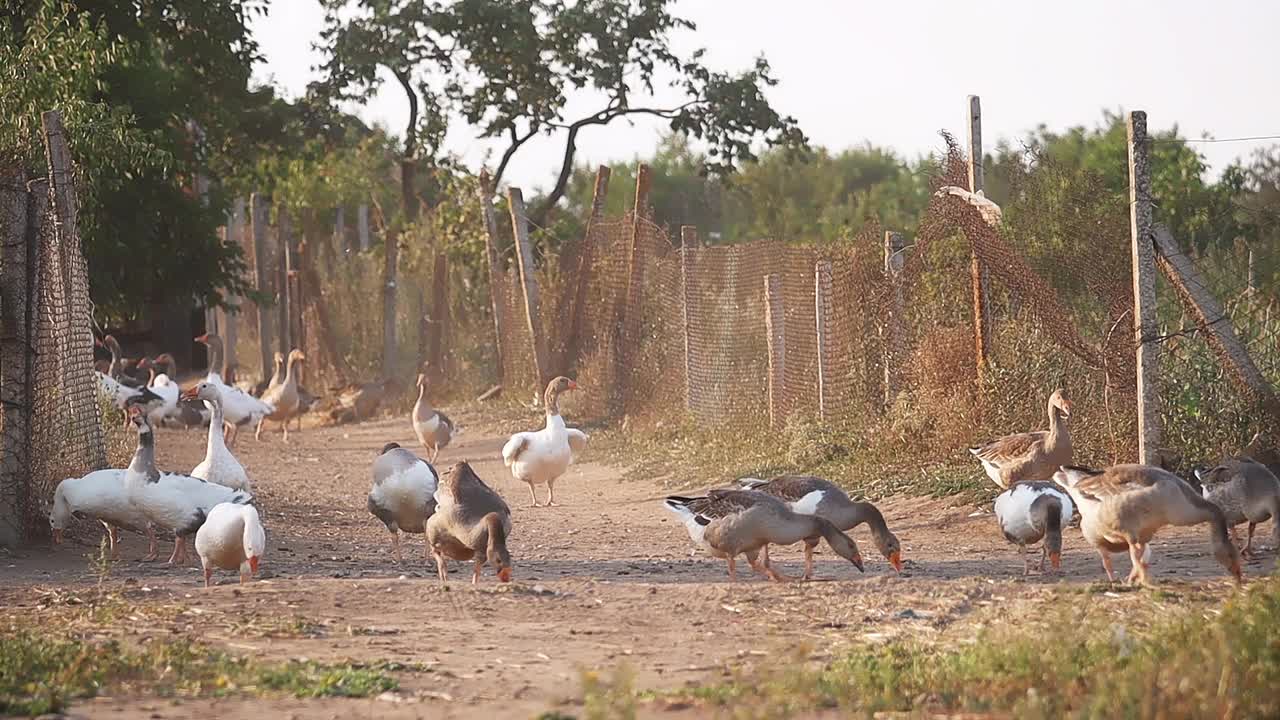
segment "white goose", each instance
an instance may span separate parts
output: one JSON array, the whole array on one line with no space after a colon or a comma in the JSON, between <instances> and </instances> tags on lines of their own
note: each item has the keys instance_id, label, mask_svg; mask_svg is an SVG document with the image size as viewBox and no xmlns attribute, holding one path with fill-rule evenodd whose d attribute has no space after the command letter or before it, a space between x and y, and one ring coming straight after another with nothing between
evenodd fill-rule
<instances>
[{"instance_id":1,"label":"white goose","mask_svg":"<svg viewBox=\"0 0 1280 720\"><path fill-rule=\"evenodd\" d=\"M258 425L262 418L274 412L273 406L240 390L225 383L216 368L221 367L223 352L223 342L220 336L213 334L207 334L196 337L195 341L205 344L209 351L209 370L205 380L219 389L223 403L224 420L229 427L229 443L234 444L240 426L248 424Z\"/></svg>"},{"instance_id":2,"label":"white goose","mask_svg":"<svg viewBox=\"0 0 1280 720\"><path fill-rule=\"evenodd\" d=\"M105 528L112 559L118 558L118 528L122 527L146 531L150 543L149 551L152 556L156 553L156 540L154 528L140 510L130 502L124 483L125 470L115 469L93 471L83 477L64 479L56 488L49 518L54 544L62 544L64 531L74 516L83 515L98 520Z\"/></svg>"},{"instance_id":3,"label":"white goose","mask_svg":"<svg viewBox=\"0 0 1280 720\"><path fill-rule=\"evenodd\" d=\"M1024 562L1024 575L1031 575L1030 561L1025 546L1044 540L1038 571L1045 572L1045 558L1050 560L1053 571L1059 570L1062 544L1062 529L1071 521L1074 511L1074 505L1068 492L1052 482L1032 481L1016 483L997 497L994 503L994 511L1003 535L1009 542L1019 545Z\"/></svg>"},{"instance_id":4,"label":"white goose","mask_svg":"<svg viewBox=\"0 0 1280 720\"><path fill-rule=\"evenodd\" d=\"M191 471L192 477L198 478L236 490L251 492L250 481L242 465L227 447L224 440L223 417L221 394L217 387L207 382L202 382L182 394L183 399L192 400L202 400L210 412L211 420L209 427L205 459Z\"/></svg>"},{"instance_id":5,"label":"white goose","mask_svg":"<svg viewBox=\"0 0 1280 720\"><path fill-rule=\"evenodd\" d=\"M123 479L130 501L156 526L174 531L176 538L174 551L169 563L180 564L186 560L186 538L194 534L204 522L209 511L219 503L228 502L244 505L253 501L249 493L237 491L190 476L171 473L160 473L156 468L154 460L154 435L144 415L132 406L128 412L138 434L138 446ZM157 559L153 552L145 560Z\"/></svg>"},{"instance_id":6,"label":"white goose","mask_svg":"<svg viewBox=\"0 0 1280 720\"><path fill-rule=\"evenodd\" d=\"M545 389L546 425L541 431L515 433L502 448L504 464L511 468L512 476L529 485L533 507L539 507L534 486L544 484L549 487L548 506L554 505L554 483L567 469L573 460L574 453L583 451L590 436L576 429L567 429L559 410L559 397L564 391L577 389L577 383L561 375L552 380Z\"/></svg>"},{"instance_id":7,"label":"white goose","mask_svg":"<svg viewBox=\"0 0 1280 720\"><path fill-rule=\"evenodd\" d=\"M394 554L397 562L402 562L402 557L399 532L424 533L427 522L436 510L437 502L434 496L438 486L438 477L435 468L395 442L384 445L372 468L373 482L367 501L368 511L385 524L392 537ZM431 554L429 543L424 550L424 557Z\"/></svg>"},{"instance_id":8,"label":"white goose","mask_svg":"<svg viewBox=\"0 0 1280 720\"><path fill-rule=\"evenodd\" d=\"M157 406L148 411L148 421L153 426L159 426L163 420L176 416L178 409L178 402L181 391L177 383L172 380L168 374L162 372L158 374L152 361L144 357L139 363L139 368L149 370L151 375L147 387L152 392L160 398L162 402Z\"/></svg>"},{"instance_id":9,"label":"white goose","mask_svg":"<svg viewBox=\"0 0 1280 720\"><path fill-rule=\"evenodd\" d=\"M215 567L227 570L239 570L240 584L246 583L246 578L257 572L260 561L265 551L266 536L257 510L254 506L225 502L217 505L210 510L207 518L195 535L195 549L201 560L206 588L211 586L211 576Z\"/></svg>"},{"instance_id":10,"label":"white goose","mask_svg":"<svg viewBox=\"0 0 1280 720\"><path fill-rule=\"evenodd\" d=\"M100 371L96 371L100 395L110 401L118 408L123 409L128 400L141 394L141 390L128 387Z\"/></svg>"}]
</instances>

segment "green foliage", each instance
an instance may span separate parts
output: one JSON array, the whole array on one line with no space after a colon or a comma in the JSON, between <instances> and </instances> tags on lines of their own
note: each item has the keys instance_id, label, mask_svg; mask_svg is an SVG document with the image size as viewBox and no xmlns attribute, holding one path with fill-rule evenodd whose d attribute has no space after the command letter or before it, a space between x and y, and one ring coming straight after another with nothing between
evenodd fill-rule
<instances>
[{"instance_id":1,"label":"green foliage","mask_svg":"<svg viewBox=\"0 0 1280 720\"><path fill-rule=\"evenodd\" d=\"M0 714L37 715L64 710L70 702L123 686L157 696L222 695L263 690L287 693L296 697L366 697L398 687L398 683L381 669L347 665L327 666L312 662L292 662L282 665L260 664L185 640L152 640L133 648L114 641L92 642L24 631L0 633Z\"/></svg>"}]
</instances>

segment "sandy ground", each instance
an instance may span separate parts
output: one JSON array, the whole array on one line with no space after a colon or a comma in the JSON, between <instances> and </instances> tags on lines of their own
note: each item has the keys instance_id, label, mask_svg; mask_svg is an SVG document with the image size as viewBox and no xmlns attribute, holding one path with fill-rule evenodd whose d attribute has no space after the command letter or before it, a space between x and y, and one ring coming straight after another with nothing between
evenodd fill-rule
<instances>
[{"instance_id":1,"label":"sandy ground","mask_svg":"<svg viewBox=\"0 0 1280 720\"><path fill-rule=\"evenodd\" d=\"M906 569L900 576L878 555L864 527L854 532L867 561L864 574L823 547L817 564L821 581L778 585L754 575L730 584L724 563L692 552L686 532L660 505L663 494L691 486L680 479L624 482L616 469L592 463L590 451L558 484L560 507L529 508L527 486L512 480L500 460L504 437L463 414L467 432L440 457L441 468L464 458L513 505L515 582L501 586L490 572L473 588L469 569L455 565L448 586L442 586L422 554L422 536L408 536L403 566L392 559L388 533L365 509L373 455L388 440L414 446L408 422L387 420L352 426L306 429L285 446L275 434L260 444L245 434L236 449L254 482L269 534L261 579L241 587L226 573L216 588L204 590L198 568L139 562L146 542L135 534L125 537L122 558L103 585L135 604L137 613L93 632L127 639L180 633L262 659L395 661L415 669L397 674L402 689L382 697L357 700L96 698L73 707L72 716L104 718L272 717L529 718L549 709L578 714L582 671L628 668L638 688L666 689L713 681L748 669L835 658L858 644L910 635L924 642L962 642L989 628L1053 620L1057 605L1090 603L1121 618L1136 604L1218 602L1234 590L1211 558L1205 528L1166 529L1156 544L1160 596L1098 585L1104 578L1098 559L1072 528L1065 539L1064 577L1023 577L1017 551L1003 541L990 514L942 500L893 497L880 505L890 525L903 541ZM90 589L99 582L86 557L97 553L92 527L84 535L94 542L0 556L0 613L26 621L57 610L57 597ZM157 443L160 468L187 471L204 456L201 433L163 430ZM707 711L655 703L642 706L642 715L694 716ZM786 572L800 574L799 547L773 551ZM1270 571L1270 558L1247 565L1249 575ZM1128 573L1128 558L1116 557L1117 572Z\"/></svg>"}]
</instances>

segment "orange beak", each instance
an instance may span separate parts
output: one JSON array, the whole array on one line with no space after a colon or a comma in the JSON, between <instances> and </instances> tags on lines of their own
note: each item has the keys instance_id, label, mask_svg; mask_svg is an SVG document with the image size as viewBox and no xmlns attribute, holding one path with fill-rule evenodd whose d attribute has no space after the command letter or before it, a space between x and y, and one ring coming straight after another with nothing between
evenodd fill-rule
<instances>
[{"instance_id":1,"label":"orange beak","mask_svg":"<svg viewBox=\"0 0 1280 720\"><path fill-rule=\"evenodd\" d=\"M860 554L855 556L850 560L861 572L865 572L862 558Z\"/></svg>"},{"instance_id":2,"label":"orange beak","mask_svg":"<svg viewBox=\"0 0 1280 720\"><path fill-rule=\"evenodd\" d=\"M1231 571L1237 584L1239 585L1243 584L1243 574L1242 569L1238 561L1232 563Z\"/></svg>"},{"instance_id":3,"label":"orange beak","mask_svg":"<svg viewBox=\"0 0 1280 720\"><path fill-rule=\"evenodd\" d=\"M194 341L200 343L207 343L208 339L208 334L204 334L195 338L194 337Z\"/></svg>"},{"instance_id":4,"label":"orange beak","mask_svg":"<svg viewBox=\"0 0 1280 720\"><path fill-rule=\"evenodd\" d=\"M900 551L894 551L889 555L888 560L897 572L901 573L903 569L903 565Z\"/></svg>"},{"instance_id":5,"label":"orange beak","mask_svg":"<svg viewBox=\"0 0 1280 720\"><path fill-rule=\"evenodd\" d=\"M1062 404L1063 406L1062 408L1065 412L1068 417L1072 414L1072 403L1068 400L1064 400Z\"/></svg>"},{"instance_id":6,"label":"orange beak","mask_svg":"<svg viewBox=\"0 0 1280 720\"><path fill-rule=\"evenodd\" d=\"M1049 554L1049 559L1052 567L1055 571L1060 569L1061 558L1060 553L1054 552Z\"/></svg>"},{"instance_id":7,"label":"orange beak","mask_svg":"<svg viewBox=\"0 0 1280 720\"><path fill-rule=\"evenodd\" d=\"M249 567L250 565L251 574L255 574L258 572L259 564L260 560L258 556L252 556L248 558Z\"/></svg>"},{"instance_id":8,"label":"orange beak","mask_svg":"<svg viewBox=\"0 0 1280 720\"><path fill-rule=\"evenodd\" d=\"M512 577L512 569L509 567L502 567L498 572L498 577L501 582L506 583L511 581Z\"/></svg>"},{"instance_id":9,"label":"orange beak","mask_svg":"<svg viewBox=\"0 0 1280 720\"><path fill-rule=\"evenodd\" d=\"M198 395L198 391L196 387L189 388L190 389L183 391L181 395L181 399L188 400L192 400L197 399Z\"/></svg>"},{"instance_id":10,"label":"orange beak","mask_svg":"<svg viewBox=\"0 0 1280 720\"><path fill-rule=\"evenodd\" d=\"M63 541L63 529L52 529L53 543L56 545L60 545Z\"/></svg>"}]
</instances>

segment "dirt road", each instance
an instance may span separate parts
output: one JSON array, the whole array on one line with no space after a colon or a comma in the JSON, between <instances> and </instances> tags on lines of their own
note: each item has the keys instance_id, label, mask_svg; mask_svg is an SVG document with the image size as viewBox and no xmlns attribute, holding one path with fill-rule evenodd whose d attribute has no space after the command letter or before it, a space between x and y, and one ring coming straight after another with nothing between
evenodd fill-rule
<instances>
[{"instance_id":1,"label":"dirt road","mask_svg":"<svg viewBox=\"0 0 1280 720\"><path fill-rule=\"evenodd\" d=\"M836 657L857 644L904 636L941 643L973 638L981 629L1050 622L1061 605L1093 604L1098 611L1123 616L1134 603L1216 601L1232 592L1221 568L1211 561L1205 529L1169 530L1158 537L1156 576L1165 583L1162 596L1106 589L1098 558L1071 529L1064 548L1064 578L1023 578L1017 551L1003 542L990 516L940 500L895 497L880 505L890 526L903 541L906 569L900 577L876 552L864 527L854 532L868 563L864 574L823 547L818 566L819 582L777 585L756 577L730 584L724 563L692 552L685 530L660 505L663 494L692 486L678 480L622 481L617 470L592 463L590 450L558 485L559 508L530 508L526 486L513 480L501 464L500 448L506 437L462 413L460 423L476 422L441 458L442 467L464 458L513 505L515 582L500 586L490 572L473 588L469 570L456 565L446 588L422 556L422 536L408 536L403 566L393 562L387 531L364 508L375 451L390 440L414 446L407 422L386 420L355 426L306 429L285 446L276 434L260 444L245 433L236 450L254 481L269 534L262 579L241 588L225 573L216 588L204 590L198 568L139 563L146 542L131 534L105 585L137 605L137 613L94 631L128 638L179 633L263 659L390 661L404 664L400 690L377 699L308 700L101 698L79 704L72 714L114 718L233 718L288 717L460 717L527 718L552 708L576 714L583 670L631 669L636 687L660 689L713 680L740 669ZM86 558L96 547L66 545L3 557L0 603L7 615L38 622L50 591L90 587L99 581ZM203 434L163 430L157 436L160 468L187 471L203 457ZM800 551L796 547L772 553L788 573L799 574ZM182 610L152 618L146 608L164 605ZM1252 575L1270 570L1269 559L1245 568ZM669 715L659 702L643 711ZM1128 572L1127 560L1117 557L1117 571Z\"/></svg>"}]
</instances>

